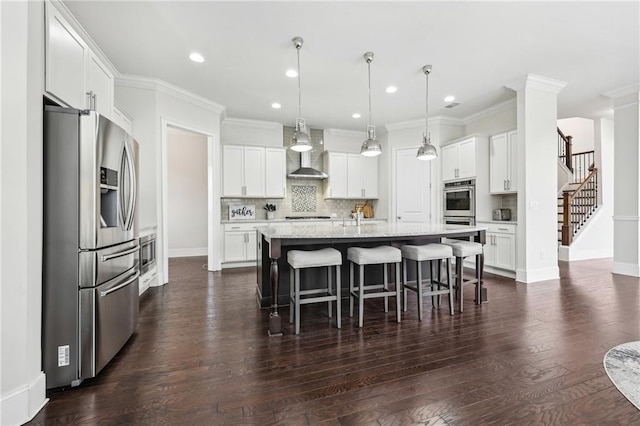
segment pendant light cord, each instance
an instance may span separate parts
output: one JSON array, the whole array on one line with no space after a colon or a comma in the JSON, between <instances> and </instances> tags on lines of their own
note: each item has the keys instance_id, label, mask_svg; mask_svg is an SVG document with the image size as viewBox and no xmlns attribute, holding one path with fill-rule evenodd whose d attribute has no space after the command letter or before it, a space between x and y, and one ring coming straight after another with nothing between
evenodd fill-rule
<instances>
[{"instance_id":1,"label":"pendant light cord","mask_svg":"<svg viewBox=\"0 0 640 426\"><path fill-rule=\"evenodd\" d=\"M429 86L428 82L429 76L429 72L425 73L426 77L426 88L425 117L425 141L429 142L428 141L428 91L428 86Z\"/></svg>"},{"instance_id":2,"label":"pendant light cord","mask_svg":"<svg viewBox=\"0 0 640 426\"><path fill-rule=\"evenodd\" d=\"M298 78L298 98L299 108L298 117L302 117L301 110L301 88L300 57L300 50L301 46L297 48L297 58ZM297 128L297 123L296 126Z\"/></svg>"},{"instance_id":3,"label":"pendant light cord","mask_svg":"<svg viewBox=\"0 0 640 426\"><path fill-rule=\"evenodd\" d=\"M371 60L367 60L368 68L368 86L369 106L369 125L370 127L372 123L371 106L371 85L370 66Z\"/></svg>"}]
</instances>

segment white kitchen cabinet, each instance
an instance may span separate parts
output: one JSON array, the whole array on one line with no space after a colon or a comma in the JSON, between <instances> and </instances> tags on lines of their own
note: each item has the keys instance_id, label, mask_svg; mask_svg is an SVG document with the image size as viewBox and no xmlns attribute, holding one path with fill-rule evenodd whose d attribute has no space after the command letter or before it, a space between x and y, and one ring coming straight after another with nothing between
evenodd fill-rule
<instances>
[{"instance_id":1,"label":"white kitchen cabinet","mask_svg":"<svg viewBox=\"0 0 640 426\"><path fill-rule=\"evenodd\" d=\"M250 224L226 224L224 236L224 262L239 262L256 261L257 257L257 237L255 228L257 224L254 223Z\"/></svg>"},{"instance_id":2,"label":"white kitchen cabinet","mask_svg":"<svg viewBox=\"0 0 640 426\"><path fill-rule=\"evenodd\" d=\"M112 118L114 95L114 76L109 69L88 46L52 2L46 2L45 52L45 90L63 103L75 108L94 110L108 118Z\"/></svg>"},{"instance_id":3,"label":"white kitchen cabinet","mask_svg":"<svg viewBox=\"0 0 640 426\"><path fill-rule=\"evenodd\" d=\"M484 247L485 261L486 266L498 268L510 271L515 271L516 247L516 225L511 223L500 224L494 223L480 223L479 221L478 225L487 226L486 239L486 243Z\"/></svg>"},{"instance_id":4,"label":"white kitchen cabinet","mask_svg":"<svg viewBox=\"0 0 640 426\"><path fill-rule=\"evenodd\" d=\"M325 154L325 170L329 176L325 184L325 198L368 199L377 199L379 195L378 188L378 159L364 157L358 154L351 154L330 152Z\"/></svg>"},{"instance_id":5,"label":"white kitchen cabinet","mask_svg":"<svg viewBox=\"0 0 640 426\"><path fill-rule=\"evenodd\" d=\"M324 181L325 191L325 198L347 198L347 153L325 152L323 159L323 168L329 177Z\"/></svg>"},{"instance_id":6,"label":"white kitchen cabinet","mask_svg":"<svg viewBox=\"0 0 640 426\"><path fill-rule=\"evenodd\" d=\"M517 131L510 131L494 135L490 139L490 193L495 194L513 193L517 192Z\"/></svg>"},{"instance_id":7,"label":"white kitchen cabinet","mask_svg":"<svg viewBox=\"0 0 640 426\"><path fill-rule=\"evenodd\" d=\"M117 124L130 134L133 134L133 121L127 113L117 105L114 105L112 113L112 121Z\"/></svg>"},{"instance_id":8,"label":"white kitchen cabinet","mask_svg":"<svg viewBox=\"0 0 640 426\"><path fill-rule=\"evenodd\" d=\"M85 86L86 70L89 52L87 45L51 2L46 2L45 55L45 90L70 106L84 110L87 106Z\"/></svg>"},{"instance_id":9,"label":"white kitchen cabinet","mask_svg":"<svg viewBox=\"0 0 640 426\"><path fill-rule=\"evenodd\" d=\"M89 50L85 93L88 101L86 108L93 110L108 118L112 118L112 114L114 101L114 76L110 71L91 50Z\"/></svg>"},{"instance_id":10,"label":"white kitchen cabinet","mask_svg":"<svg viewBox=\"0 0 640 426\"><path fill-rule=\"evenodd\" d=\"M223 148L223 197L242 197L261 198L265 196L265 148L261 147L242 146L232 145L225 145Z\"/></svg>"},{"instance_id":11,"label":"white kitchen cabinet","mask_svg":"<svg viewBox=\"0 0 640 426\"><path fill-rule=\"evenodd\" d=\"M448 181L463 179L472 179L476 177L476 137L471 137L442 147L442 181Z\"/></svg>"},{"instance_id":12,"label":"white kitchen cabinet","mask_svg":"<svg viewBox=\"0 0 640 426\"><path fill-rule=\"evenodd\" d=\"M282 148L265 148L265 174L265 197L270 198L284 198L286 195L286 150Z\"/></svg>"}]
</instances>

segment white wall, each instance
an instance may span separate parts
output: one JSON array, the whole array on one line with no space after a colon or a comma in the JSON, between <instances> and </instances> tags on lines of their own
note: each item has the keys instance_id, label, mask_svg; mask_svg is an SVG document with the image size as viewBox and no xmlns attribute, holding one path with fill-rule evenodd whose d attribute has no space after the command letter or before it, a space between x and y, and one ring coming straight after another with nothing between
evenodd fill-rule
<instances>
[{"instance_id":1,"label":"white wall","mask_svg":"<svg viewBox=\"0 0 640 426\"><path fill-rule=\"evenodd\" d=\"M516 100L515 99L506 101L473 115L473 116L465 118L465 134L471 134L478 133L490 135L502 132L506 130L515 129L517 125L517 119Z\"/></svg>"},{"instance_id":2,"label":"white wall","mask_svg":"<svg viewBox=\"0 0 640 426\"><path fill-rule=\"evenodd\" d=\"M44 6L42 2L0 2L0 242L0 424L21 424L33 417L45 402L45 377L41 369L41 328L42 292L41 288L42 240L42 99L44 76L44 36L43 32Z\"/></svg>"},{"instance_id":3,"label":"white wall","mask_svg":"<svg viewBox=\"0 0 640 426\"><path fill-rule=\"evenodd\" d=\"M575 117L574 118L560 119L558 121L558 126L565 136L572 136L572 152L573 154L594 150L594 143L595 139L594 128L594 121L590 119Z\"/></svg>"},{"instance_id":4,"label":"white wall","mask_svg":"<svg viewBox=\"0 0 640 426\"><path fill-rule=\"evenodd\" d=\"M255 120L232 118L226 117L221 125L221 143L225 145L249 145L275 147L283 147L283 125L279 123Z\"/></svg>"},{"instance_id":5,"label":"white wall","mask_svg":"<svg viewBox=\"0 0 640 426\"><path fill-rule=\"evenodd\" d=\"M328 151L342 152L359 153L363 142L366 140L366 131L351 131L336 129L324 129L324 149ZM379 136L377 131L376 139L380 142Z\"/></svg>"},{"instance_id":6,"label":"white wall","mask_svg":"<svg viewBox=\"0 0 640 426\"><path fill-rule=\"evenodd\" d=\"M167 147L168 179L168 243L169 257L192 256L201 256L207 254L207 217L208 211L207 188L207 139L204 135L171 128L168 133Z\"/></svg>"},{"instance_id":7,"label":"white wall","mask_svg":"<svg viewBox=\"0 0 640 426\"><path fill-rule=\"evenodd\" d=\"M209 241L211 256L208 263L210 271L221 269L222 251L222 230L219 225L220 219L220 203L219 196L221 187L220 136L221 118L225 108L208 100L159 80L133 76L116 77L115 99L128 112L135 117L134 136L141 145L141 158L143 143L148 157L141 159L140 175L141 184L141 218L140 227L157 226L157 257L160 285L168 282L168 266L165 260L167 256L166 231L167 226L163 213L163 201L167 196L166 178L167 160L163 153L167 125L171 125L211 136L211 142L208 153L208 178L214 184L208 190L209 228L214 233ZM147 166L142 166L143 161Z\"/></svg>"}]
</instances>

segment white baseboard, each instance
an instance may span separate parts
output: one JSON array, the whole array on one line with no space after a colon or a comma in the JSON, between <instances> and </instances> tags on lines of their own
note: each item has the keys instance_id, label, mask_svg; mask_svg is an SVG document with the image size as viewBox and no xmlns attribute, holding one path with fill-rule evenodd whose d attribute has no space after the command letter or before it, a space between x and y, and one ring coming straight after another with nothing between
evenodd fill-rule
<instances>
[{"instance_id":1,"label":"white baseboard","mask_svg":"<svg viewBox=\"0 0 640 426\"><path fill-rule=\"evenodd\" d=\"M172 249L168 250L168 258L181 257L188 257L203 256L207 256L208 252L207 251L207 246L202 248L194 248Z\"/></svg>"},{"instance_id":2,"label":"white baseboard","mask_svg":"<svg viewBox=\"0 0 640 426\"><path fill-rule=\"evenodd\" d=\"M550 280L559 279L559 270L558 266L551 266L553 267L526 270L520 269L516 270L516 281L526 283L531 283Z\"/></svg>"},{"instance_id":3,"label":"white baseboard","mask_svg":"<svg viewBox=\"0 0 640 426\"><path fill-rule=\"evenodd\" d=\"M584 250L572 248L571 246L560 246L558 253L558 259L564 261L573 261L593 259L608 258L613 257L613 249L584 249Z\"/></svg>"},{"instance_id":4,"label":"white baseboard","mask_svg":"<svg viewBox=\"0 0 640 426\"><path fill-rule=\"evenodd\" d=\"M612 273L616 274L636 277L640 277L640 265L636 264L618 262L614 261L612 267Z\"/></svg>"},{"instance_id":5,"label":"white baseboard","mask_svg":"<svg viewBox=\"0 0 640 426\"><path fill-rule=\"evenodd\" d=\"M44 373L41 371L33 382L6 395L0 396L0 425L21 425L33 419L37 413L41 410L48 401L46 397L46 378Z\"/></svg>"}]
</instances>

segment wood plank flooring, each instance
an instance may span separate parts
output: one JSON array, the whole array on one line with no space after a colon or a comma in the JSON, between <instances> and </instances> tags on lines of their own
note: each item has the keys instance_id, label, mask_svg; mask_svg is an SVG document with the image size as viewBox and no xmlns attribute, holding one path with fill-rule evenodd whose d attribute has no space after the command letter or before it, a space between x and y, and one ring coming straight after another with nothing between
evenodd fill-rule
<instances>
[{"instance_id":1,"label":"wood plank flooring","mask_svg":"<svg viewBox=\"0 0 640 426\"><path fill-rule=\"evenodd\" d=\"M287 307L282 309L285 336L267 338L268 311L258 309L255 299L255 268L209 273L204 268L205 258L171 259L169 285L148 290L142 297L137 332L101 375L77 388L49 392L50 401L30 424L241 425L303 425L312 424L335 425L517 425L640 424L640 412L619 393L608 379L602 365L603 355L614 345L640 339L640 280L610 274L611 260L561 263L561 279L527 285L486 274L489 304L474 305L472 287L465 291L465 313L450 317L446 302L436 309L425 299L425 318L419 323L414 293L410 293L409 309L397 325L392 302L386 315L379 300L366 300L364 329L357 328L357 317L348 318L348 302L343 304L343 328L338 331L326 316L326 304L302 307L301 335L295 336L288 320Z\"/></svg>"}]
</instances>

